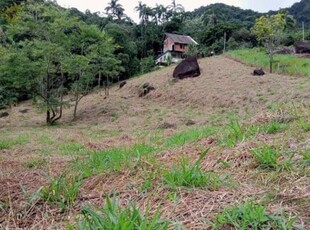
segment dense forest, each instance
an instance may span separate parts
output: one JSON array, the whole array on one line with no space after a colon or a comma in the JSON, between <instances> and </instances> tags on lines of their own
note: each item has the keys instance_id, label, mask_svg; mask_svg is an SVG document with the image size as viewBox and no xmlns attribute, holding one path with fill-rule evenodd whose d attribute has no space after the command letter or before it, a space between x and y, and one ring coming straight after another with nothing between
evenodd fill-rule
<instances>
[{"instance_id":1,"label":"dense forest","mask_svg":"<svg viewBox=\"0 0 310 230\"><path fill-rule=\"evenodd\" d=\"M190 35L200 44L197 51L203 56L212 50L217 54L222 53L224 40L223 34L226 34L226 49L251 48L260 44L251 29L256 21L262 14L250 10L246 10L221 4L214 4L200 7L192 12L186 12L183 6L173 1L168 6L158 5L152 8L140 1L135 9L141 21L137 24L124 14L124 9L118 0L111 0L106 6L102 6L102 13L81 12L75 8L65 9L59 6L55 1L39 0L2 0L0 6L0 109L22 100L33 98L35 103L45 111L47 122L51 124L62 117L62 106L75 106L75 118L79 101L95 87L104 87L108 88L111 83L126 79L133 76L151 71L154 67L154 60L161 52L165 32ZM302 38L301 25L303 21L309 28L310 18L309 14L310 6L310 0L303 0L289 8L280 10L285 13L286 29L281 38L281 45L291 45ZM310 39L309 29L306 33L306 39ZM271 11L267 14L276 14Z\"/></svg>"}]
</instances>

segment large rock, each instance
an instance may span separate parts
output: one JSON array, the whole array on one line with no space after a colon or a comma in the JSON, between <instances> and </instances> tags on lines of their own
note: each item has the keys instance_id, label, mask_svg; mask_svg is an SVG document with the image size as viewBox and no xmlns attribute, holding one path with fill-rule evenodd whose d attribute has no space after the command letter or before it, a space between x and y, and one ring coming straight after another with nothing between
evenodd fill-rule
<instances>
[{"instance_id":1,"label":"large rock","mask_svg":"<svg viewBox=\"0 0 310 230\"><path fill-rule=\"evenodd\" d=\"M150 83L146 82L148 83L144 83L139 89L139 97L142 97L148 94L150 91L155 90L155 86L154 88Z\"/></svg>"},{"instance_id":2,"label":"large rock","mask_svg":"<svg viewBox=\"0 0 310 230\"><path fill-rule=\"evenodd\" d=\"M256 69L253 71L253 75L256 76L261 76L265 74L265 72L260 68L261 69Z\"/></svg>"},{"instance_id":3,"label":"large rock","mask_svg":"<svg viewBox=\"0 0 310 230\"><path fill-rule=\"evenodd\" d=\"M200 75L200 69L196 57L190 57L188 58L187 58L177 65L173 73L173 78L181 79L193 77L196 77Z\"/></svg>"},{"instance_id":4,"label":"large rock","mask_svg":"<svg viewBox=\"0 0 310 230\"><path fill-rule=\"evenodd\" d=\"M8 112L3 112L1 113L0 114L0 118L6 117L10 115L9 114Z\"/></svg>"},{"instance_id":5,"label":"large rock","mask_svg":"<svg viewBox=\"0 0 310 230\"><path fill-rule=\"evenodd\" d=\"M300 42L296 42L294 45L295 49L295 51L297 54L301 54L310 53L310 41L298 41Z\"/></svg>"}]
</instances>

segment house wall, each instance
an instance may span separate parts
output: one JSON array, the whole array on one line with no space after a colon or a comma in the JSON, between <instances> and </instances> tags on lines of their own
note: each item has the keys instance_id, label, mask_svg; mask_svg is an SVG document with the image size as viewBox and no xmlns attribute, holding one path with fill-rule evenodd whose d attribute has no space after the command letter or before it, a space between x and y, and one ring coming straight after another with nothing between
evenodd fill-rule
<instances>
[{"instance_id":1,"label":"house wall","mask_svg":"<svg viewBox=\"0 0 310 230\"><path fill-rule=\"evenodd\" d=\"M172 51L172 46L173 48L174 43L170 38L166 38L164 41L164 47L163 52L165 53L167 51Z\"/></svg>"},{"instance_id":2,"label":"house wall","mask_svg":"<svg viewBox=\"0 0 310 230\"><path fill-rule=\"evenodd\" d=\"M182 52L186 52L188 49L188 45L183 44L179 44L177 42L174 46L174 51Z\"/></svg>"},{"instance_id":3,"label":"house wall","mask_svg":"<svg viewBox=\"0 0 310 230\"><path fill-rule=\"evenodd\" d=\"M164 41L164 47L163 52L169 51L186 52L188 49L188 45L184 44L174 43L170 38L166 38Z\"/></svg>"}]
</instances>

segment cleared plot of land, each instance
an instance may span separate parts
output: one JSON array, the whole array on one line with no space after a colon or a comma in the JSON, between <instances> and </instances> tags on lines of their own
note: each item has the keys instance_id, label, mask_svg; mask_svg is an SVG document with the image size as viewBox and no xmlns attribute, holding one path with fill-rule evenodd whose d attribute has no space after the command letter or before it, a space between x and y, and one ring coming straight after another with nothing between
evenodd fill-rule
<instances>
[{"instance_id":1,"label":"cleared plot of land","mask_svg":"<svg viewBox=\"0 0 310 230\"><path fill-rule=\"evenodd\" d=\"M222 56L198 60L203 74L199 77L176 82L172 80L173 66L130 80L121 90L113 86L107 99L101 91L88 96L81 101L76 122L72 120L72 108L67 109L61 124L47 128L44 123L44 114L31 107L31 102L22 103L8 111L10 115L0 120L0 226L15 228L66 228L70 222L73 226L81 220L80 210L89 204L94 210L103 206L107 196L115 197L123 207L134 202L142 213L149 207L151 213L158 210L162 218L170 220L172 228L181 224L186 229L205 229L211 226L210 221L215 221L216 215L232 205L252 201L263 205L269 213L276 215L282 213L287 220L296 217L295 224L309 229L310 218L309 195L310 109L309 105L310 91L309 78L270 74L260 77L251 76L253 68ZM77 188L77 193L72 187L70 195L57 199L57 193L62 194L59 187L61 183L67 185L71 183ZM157 88L144 97L138 97L139 86L147 82ZM195 163L207 148L208 152L195 169ZM233 225L222 225L224 229ZM25 109L30 109L25 113L20 113Z\"/></svg>"}]
</instances>

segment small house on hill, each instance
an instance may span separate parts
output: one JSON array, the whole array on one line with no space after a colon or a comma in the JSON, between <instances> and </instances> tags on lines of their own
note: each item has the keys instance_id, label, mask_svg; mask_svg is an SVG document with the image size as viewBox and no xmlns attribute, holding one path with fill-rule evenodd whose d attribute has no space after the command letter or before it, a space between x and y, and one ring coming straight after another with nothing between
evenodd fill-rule
<instances>
[{"instance_id":1,"label":"small house on hill","mask_svg":"<svg viewBox=\"0 0 310 230\"><path fill-rule=\"evenodd\" d=\"M198 44L194 39L189 36L185 35L181 35L175 34L168 33L164 34L166 35L163 46L163 54L160 55L156 60L156 64L167 64L167 60L169 59L169 56L171 56L171 61L172 63L176 63L180 61L184 58L184 54L188 51L189 47L189 45L198 45Z\"/></svg>"}]
</instances>

